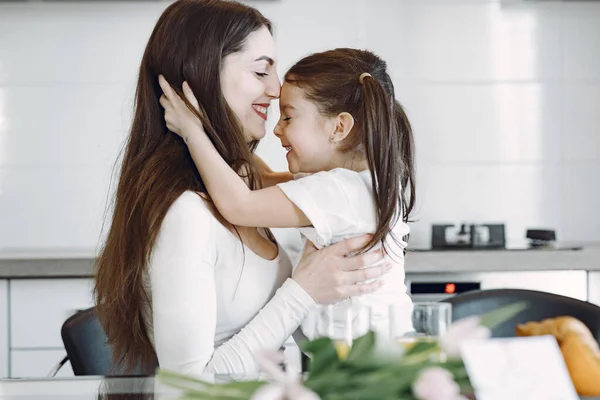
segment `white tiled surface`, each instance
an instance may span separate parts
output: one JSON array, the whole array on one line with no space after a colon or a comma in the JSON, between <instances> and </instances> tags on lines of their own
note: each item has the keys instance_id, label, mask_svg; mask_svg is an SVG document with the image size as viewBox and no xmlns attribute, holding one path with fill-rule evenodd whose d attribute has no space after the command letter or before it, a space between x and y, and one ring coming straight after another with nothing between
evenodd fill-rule
<instances>
[{"instance_id":1,"label":"white tiled surface","mask_svg":"<svg viewBox=\"0 0 600 400\"><path fill-rule=\"evenodd\" d=\"M400 84L397 88L397 97L405 106L414 130L419 163L457 163L461 164L484 163L558 162L560 158L561 132L561 90L557 85L534 83L512 84L505 83L484 85L451 83L447 84Z\"/></svg>"},{"instance_id":2,"label":"white tiled surface","mask_svg":"<svg viewBox=\"0 0 600 400\"><path fill-rule=\"evenodd\" d=\"M278 43L279 72L282 78L286 70L297 60L308 54L338 47L356 47L360 45L360 31L359 27L362 19L358 1L338 0L319 1L315 0L304 1L300 0L288 1L282 2L272 2L250 1L244 2L259 8L274 24L274 36Z\"/></svg>"},{"instance_id":3,"label":"white tiled surface","mask_svg":"<svg viewBox=\"0 0 600 400\"><path fill-rule=\"evenodd\" d=\"M95 248L98 243L110 179L110 169L97 166L86 167L78 165L56 167L46 166L24 167L13 167L0 170L2 189L0 196L0 207L2 224L0 224L0 244L6 248L29 248L33 249L70 248L80 249Z\"/></svg>"},{"instance_id":4,"label":"white tiled surface","mask_svg":"<svg viewBox=\"0 0 600 400\"><path fill-rule=\"evenodd\" d=\"M167 4L163 2L104 4L98 3L70 2L66 4L54 3L22 4L0 4L0 24L2 31L0 38L0 84L17 85L38 85L84 83L129 83L135 76L146 42L157 19Z\"/></svg>"},{"instance_id":5,"label":"white tiled surface","mask_svg":"<svg viewBox=\"0 0 600 400\"><path fill-rule=\"evenodd\" d=\"M121 148L125 140L131 113L126 112L132 108L134 85L126 85L126 90L123 85L111 84L79 84L75 85L23 86L8 86L0 89L0 95L3 99L3 118L6 118L8 132L4 140L5 153L0 156L0 167L98 165L109 165L114 162L115 156ZM17 136L14 132L22 133Z\"/></svg>"},{"instance_id":6,"label":"white tiled surface","mask_svg":"<svg viewBox=\"0 0 600 400\"><path fill-rule=\"evenodd\" d=\"M443 1L427 3L412 1L369 0L366 9L366 44L384 57L393 68L395 81L420 80L441 82L450 81L529 80L560 78L560 64L559 15L556 4L536 4L526 7L522 1L512 5L503 5L499 2L477 2Z\"/></svg>"},{"instance_id":7,"label":"white tiled surface","mask_svg":"<svg viewBox=\"0 0 600 400\"><path fill-rule=\"evenodd\" d=\"M404 103L414 126L417 149L419 203L411 241L413 246L427 246L432 222L506 222L509 238L519 239L527 227L540 226L556 229L560 240L600 240L600 37L600 3L509 0L284 0L273 2L249 1L274 21L281 76L294 61L308 53L334 47L350 46L371 48L387 59L400 101ZM113 164L127 132L138 63L151 30L167 2L57 2L0 3L0 249L69 247L94 249L98 241ZM258 151L276 170L287 167L279 141L269 134ZM273 112L268 123L271 129L279 113Z\"/></svg>"},{"instance_id":8,"label":"white tiled surface","mask_svg":"<svg viewBox=\"0 0 600 400\"><path fill-rule=\"evenodd\" d=\"M7 322L9 318L8 306L9 302L8 295L9 297L8 280L0 280L0 321L3 321L0 331L0 378L4 378L9 376L9 327Z\"/></svg>"},{"instance_id":9,"label":"white tiled surface","mask_svg":"<svg viewBox=\"0 0 600 400\"><path fill-rule=\"evenodd\" d=\"M600 34L600 5L596 3L575 2L566 7L562 8L563 21L561 34L563 54L562 60L564 67L563 79L570 81L585 81L589 80L600 81Z\"/></svg>"},{"instance_id":10,"label":"white tiled surface","mask_svg":"<svg viewBox=\"0 0 600 400\"><path fill-rule=\"evenodd\" d=\"M563 197L561 212L561 225L563 229L563 234L575 240L585 240L590 237L596 238L600 237L600 221L598 210L600 207L600 190L598 190L600 179L600 163L580 163L563 166L561 177L561 190Z\"/></svg>"},{"instance_id":11,"label":"white tiled surface","mask_svg":"<svg viewBox=\"0 0 600 400\"><path fill-rule=\"evenodd\" d=\"M561 148L563 162L595 162L597 166L600 165L600 78L596 81L577 84L573 83L565 84L562 93L562 106L563 118L561 130L562 134ZM600 61L598 65L600 70Z\"/></svg>"},{"instance_id":12,"label":"white tiled surface","mask_svg":"<svg viewBox=\"0 0 600 400\"><path fill-rule=\"evenodd\" d=\"M419 221L413 228L411 238L420 243L430 243L430 223L460 223L453 215L459 214L462 220L471 221L484 221L494 223L503 222L507 224L507 238L523 238L527 227L555 227L561 225L561 191L560 168L533 164L498 164L434 165L422 168L419 175L419 206L415 216Z\"/></svg>"},{"instance_id":13,"label":"white tiled surface","mask_svg":"<svg viewBox=\"0 0 600 400\"><path fill-rule=\"evenodd\" d=\"M10 329L11 335L10 344L11 350L28 350L59 349L63 348L63 342L61 336L61 328L64 322L78 311L87 309L94 304L92 295L93 283L92 279L58 279L54 280L44 279L17 280L10 281Z\"/></svg>"},{"instance_id":14,"label":"white tiled surface","mask_svg":"<svg viewBox=\"0 0 600 400\"><path fill-rule=\"evenodd\" d=\"M37 378L48 377L48 375L59 362L63 359L66 354L66 350L60 349L40 350L15 350L11 351L11 378ZM56 377L72 377L74 374L69 361L57 373Z\"/></svg>"}]
</instances>

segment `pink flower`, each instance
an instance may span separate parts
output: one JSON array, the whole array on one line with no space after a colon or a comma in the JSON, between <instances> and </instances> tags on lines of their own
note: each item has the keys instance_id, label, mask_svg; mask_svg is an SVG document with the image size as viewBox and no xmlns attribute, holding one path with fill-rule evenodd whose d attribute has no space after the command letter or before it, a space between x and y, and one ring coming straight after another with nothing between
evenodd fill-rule
<instances>
[{"instance_id":1,"label":"pink flower","mask_svg":"<svg viewBox=\"0 0 600 400\"><path fill-rule=\"evenodd\" d=\"M281 352L271 351L264 351L257 355L257 361L262 370L269 374L274 381L273 383L267 384L258 389L252 396L250 400L320 400L320 397L309 389L303 386L299 378L299 374L289 366L286 373L279 366L285 359Z\"/></svg>"},{"instance_id":2,"label":"pink flower","mask_svg":"<svg viewBox=\"0 0 600 400\"><path fill-rule=\"evenodd\" d=\"M422 371L417 378L412 387L413 393L416 398L420 400L455 400L466 399L460 395L460 389L458 385L454 380L452 374L446 369L439 367L431 367Z\"/></svg>"},{"instance_id":3,"label":"pink flower","mask_svg":"<svg viewBox=\"0 0 600 400\"><path fill-rule=\"evenodd\" d=\"M491 335L489 328L480 325L481 318L476 316L461 319L451 325L451 326L447 333L440 338L440 345L447 356L451 358L458 358L460 355L460 348L463 341L475 339L488 339Z\"/></svg>"},{"instance_id":4,"label":"pink flower","mask_svg":"<svg viewBox=\"0 0 600 400\"><path fill-rule=\"evenodd\" d=\"M319 396L307 388L303 386L298 382L290 384L286 384L274 383L265 385L258 389L252 396L250 400L320 400Z\"/></svg>"},{"instance_id":5,"label":"pink flower","mask_svg":"<svg viewBox=\"0 0 600 400\"><path fill-rule=\"evenodd\" d=\"M250 400L281 400L285 399L285 391L282 385L274 384L266 384L258 389L258 390L254 392Z\"/></svg>"}]
</instances>

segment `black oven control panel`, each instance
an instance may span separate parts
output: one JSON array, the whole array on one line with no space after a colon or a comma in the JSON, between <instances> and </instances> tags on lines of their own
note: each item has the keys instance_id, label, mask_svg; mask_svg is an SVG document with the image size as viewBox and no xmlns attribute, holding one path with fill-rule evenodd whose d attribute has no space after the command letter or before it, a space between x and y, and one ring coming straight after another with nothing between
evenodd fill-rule
<instances>
[{"instance_id":1,"label":"black oven control panel","mask_svg":"<svg viewBox=\"0 0 600 400\"><path fill-rule=\"evenodd\" d=\"M449 281L435 282L429 281L423 282L415 281L411 281L409 285L409 293L414 301L439 301L457 294L477 290L481 290L481 282L473 281L463 281L455 282Z\"/></svg>"}]
</instances>

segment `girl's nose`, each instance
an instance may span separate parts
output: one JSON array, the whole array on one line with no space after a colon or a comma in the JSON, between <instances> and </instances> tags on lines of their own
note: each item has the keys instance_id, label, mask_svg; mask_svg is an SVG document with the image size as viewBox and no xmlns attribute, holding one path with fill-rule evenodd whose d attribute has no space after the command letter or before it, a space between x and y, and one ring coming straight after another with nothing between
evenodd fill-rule
<instances>
[{"instance_id":1,"label":"girl's nose","mask_svg":"<svg viewBox=\"0 0 600 400\"><path fill-rule=\"evenodd\" d=\"M282 133L282 130L279 123L275 126L273 131L274 135L280 138Z\"/></svg>"}]
</instances>

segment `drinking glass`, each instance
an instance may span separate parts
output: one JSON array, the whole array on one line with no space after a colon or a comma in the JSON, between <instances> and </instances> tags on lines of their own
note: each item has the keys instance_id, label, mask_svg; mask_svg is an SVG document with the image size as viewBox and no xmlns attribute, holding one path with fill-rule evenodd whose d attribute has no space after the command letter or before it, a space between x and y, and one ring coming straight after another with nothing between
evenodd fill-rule
<instances>
[{"instance_id":1,"label":"drinking glass","mask_svg":"<svg viewBox=\"0 0 600 400\"><path fill-rule=\"evenodd\" d=\"M346 358L352 345L353 340L368 333L371 328L371 312L370 307L362 305L354 304L350 301L345 301L331 305L320 305L311 311L302 325L302 331L311 340L323 337L330 338L334 343L339 357L342 359Z\"/></svg>"},{"instance_id":2,"label":"drinking glass","mask_svg":"<svg viewBox=\"0 0 600 400\"><path fill-rule=\"evenodd\" d=\"M452 318L452 309L451 304L447 303L427 302L414 302L411 310L409 306L399 305L390 305L390 339L394 340L401 344L405 349L409 349L415 344L419 342L431 342L436 341L447 332L451 324Z\"/></svg>"}]
</instances>

